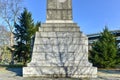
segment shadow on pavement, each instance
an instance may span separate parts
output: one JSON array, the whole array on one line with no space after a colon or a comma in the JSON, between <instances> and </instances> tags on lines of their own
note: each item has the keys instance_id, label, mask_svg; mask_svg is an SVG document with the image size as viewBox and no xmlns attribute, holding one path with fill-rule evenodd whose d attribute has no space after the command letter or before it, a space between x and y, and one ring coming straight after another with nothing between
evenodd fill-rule
<instances>
[{"instance_id":1,"label":"shadow on pavement","mask_svg":"<svg viewBox=\"0 0 120 80\"><path fill-rule=\"evenodd\" d=\"M22 68L23 67L19 68L6 68L6 70L13 72L17 75L15 76L22 76L22 70L23 72Z\"/></svg>"},{"instance_id":2,"label":"shadow on pavement","mask_svg":"<svg viewBox=\"0 0 120 80\"><path fill-rule=\"evenodd\" d=\"M120 74L120 70L97 70L100 72L108 74L108 73L111 74Z\"/></svg>"}]
</instances>

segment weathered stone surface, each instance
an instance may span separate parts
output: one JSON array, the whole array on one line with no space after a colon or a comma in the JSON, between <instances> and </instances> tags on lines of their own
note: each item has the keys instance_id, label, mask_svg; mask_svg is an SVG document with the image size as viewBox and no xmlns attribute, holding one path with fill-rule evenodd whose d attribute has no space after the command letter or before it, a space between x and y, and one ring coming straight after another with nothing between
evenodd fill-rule
<instances>
[{"instance_id":1,"label":"weathered stone surface","mask_svg":"<svg viewBox=\"0 0 120 80\"><path fill-rule=\"evenodd\" d=\"M55 75L60 76L61 74L65 76L66 74L66 72L69 77L96 77L97 75L97 68L93 67L92 68L92 64L88 62L88 40L86 36L82 33L81 32L76 30L77 31L71 31L73 27L74 30L74 26L71 27L71 29L68 28L67 27L65 32L64 28L59 26L59 25L63 24L62 23L58 25L56 22L56 27L58 26L60 27L58 28L64 31L54 31L55 23L53 23L54 28L50 31L44 31L40 31L36 33L34 45L33 52L32 60L28 65L28 67L23 68L23 75L24 77L33 76L46 76L47 74L47 77L51 75ZM53 27L50 27L53 25L51 24L50 23L51 26L48 27L47 26L50 24L45 23L48 30ZM69 25L69 23L66 23L66 25ZM67 68L67 73L66 71ZM78 27L77 29L79 29ZM76 28L76 25L75 26ZM75 73L72 73L73 72Z\"/></svg>"},{"instance_id":2,"label":"weathered stone surface","mask_svg":"<svg viewBox=\"0 0 120 80\"><path fill-rule=\"evenodd\" d=\"M51 67L49 67L43 66L45 67L33 67L25 68L27 73L27 74L24 75L24 77L33 76L45 77L48 76L46 77L57 75L55 76L61 77L61 75L64 76L66 76L65 68L61 67L63 66L59 67L53 67L55 66ZM67 66L68 72L68 76L77 77L77 78L82 77L97 77L96 73L97 73L96 69L92 67L78 67L76 66L72 67L74 66L69 66L68 68ZM37 64L35 65L37 66Z\"/></svg>"},{"instance_id":3,"label":"weathered stone surface","mask_svg":"<svg viewBox=\"0 0 120 80\"><path fill-rule=\"evenodd\" d=\"M51 17L47 18L47 22L49 18L51 20L55 19L55 22L52 23L52 20L51 22L43 23L41 26L43 27L40 27L38 32L36 32L34 45L33 50L32 59L30 63L28 63L27 67L24 67L23 70L23 75L24 77L35 76L50 77L54 76L61 77L97 77L97 68L92 66L92 65L88 60L88 39L80 30L79 26L76 25L78 24L71 22L65 22L64 19L68 19L69 18L67 17L72 15L71 11L68 15L67 12L71 7L71 0L66 0L65 3L61 4L62 3L56 2L59 0L48 0L48 9L50 12L48 11L47 15L50 16L51 13ZM57 21L57 19L53 16L56 16L56 12L54 15L54 11L54 10L58 10L57 12L59 13L58 17L59 19L60 15L62 16L61 20L62 20L61 22ZM59 11L62 11L63 8L66 11L60 12ZM56 5L58 6L54 7L52 7ZM61 10L59 10L60 8ZM66 16L67 15L69 16Z\"/></svg>"},{"instance_id":4,"label":"weathered stone surface","mask_svg":"<svg viewBox=\"0 0 120 80\"><path fill-rule=\"evenodd\" d=\"M47 9L47 20L72 20L72 9L71 0L67 0L64 2L62 2L62 3L57 0L48 0Z\"/></svg>"}]
</instances>

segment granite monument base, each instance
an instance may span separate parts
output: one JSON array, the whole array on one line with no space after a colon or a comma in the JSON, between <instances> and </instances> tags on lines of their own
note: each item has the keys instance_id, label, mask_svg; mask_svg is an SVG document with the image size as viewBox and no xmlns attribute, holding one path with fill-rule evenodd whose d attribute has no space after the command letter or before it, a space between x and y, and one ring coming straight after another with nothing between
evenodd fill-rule
<instances>
[{"instance_id":1,"label":"granite monument base","mask_svg":"<svg viewBox=\"0 0 120 80\"><path fill-rule=\"evenodd\" d=\"M23 77L71 77L75 78L84 77L97 77L97 68L92 66L92 65L88 60L88 39L80 30L76 23L45 23L41 25L43 27L40 27L39 32L36 32L34 45L33 50L32 59L30 63L28 63L27 67L24 67L23 70Z\"/></svg>"}]
</instances>

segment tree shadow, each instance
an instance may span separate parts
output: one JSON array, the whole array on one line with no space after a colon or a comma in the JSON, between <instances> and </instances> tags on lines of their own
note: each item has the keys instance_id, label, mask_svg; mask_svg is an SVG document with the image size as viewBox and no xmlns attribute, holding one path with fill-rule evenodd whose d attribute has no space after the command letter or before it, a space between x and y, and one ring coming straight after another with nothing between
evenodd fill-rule
<instances>
[{"instance_id":1,"label":"tree shadow","mask_svg":"<svg viewBox=\"0 0 120 80\"><path fill-rule=\"evenodd\" d=\"M14 68L10 67L11 68L7 67L6 70L10 71L16 74L16 76L22 76L22 70L23 72L22 67L16 68L12 67Z\"/></svg>"},{"instance_id":2,"label":"tree shadow","mask_svg":"<svg viewBox=\"0 0 120 80\"><path fill-rule=\"evenodd\" d=\"M51 67L48 71L53 74L49 74L46 70L46 72L41 68L40 70L40 67L37 69L36 68L36 72L39 71L40 71L40 74L47 74L48 76L59 77L70 77L75 76L82 75L86 74L88 77L90 75L87 75L88 73L92 74L93 73L90 73L91 71L92 64L88 62L88 51L87 44L89 44L85 41L87 41L87 38L82 35L82 34L78 32L77 34L80 34L76 37L74 37L75 33L69 32L61 32L59 33L53 33L55 34L55 38L50 38L43 40L41 44L43 46L40 46L39 50L41 50L41 52L45 51L45 56L44 54L45 59L41 58L41 60L45 60L47 62L47 66L49 65L54 67L52 69ZM88 69L89 70L90 70L90 71L89 73ZM39 65L35 64L38 66L39 66ZM62 36L59 35L61 34ZM45 65L46 67L46 64ZM41 66L43 65L40 65ZM86 70L87 69L87 72Z\"/></svg>"},{"instance_id":3,"label":"tree shadow","mask_svg":"<svg viewBox=\"0 0 120 80\"><path fill-rule=\"evenodd\" d=\"M114 70L110 69L112 70L102 69L104 70L97 70L100 72L108 74L120 74L120 70Z\"/></svg>"}]
</instances>

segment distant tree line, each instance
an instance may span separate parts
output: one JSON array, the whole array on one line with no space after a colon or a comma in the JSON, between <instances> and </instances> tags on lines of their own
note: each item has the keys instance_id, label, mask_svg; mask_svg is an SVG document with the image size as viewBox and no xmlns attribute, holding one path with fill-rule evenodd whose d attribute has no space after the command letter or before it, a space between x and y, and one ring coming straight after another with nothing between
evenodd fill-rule
<instances>
[{"instance_id":1,"label":"distant tree line","mask_svg":"<svg viewBox=\"0 0 120 80\"><path fill-rule=\"evenodd\" d=\"M10 62L11 60L10 56L10 52L7 48L9 45L10 47L10 33L5 26L1 25L0 26L0 63L4 63L5 65L6 62Z\"/></svg>"}]
</instances>

